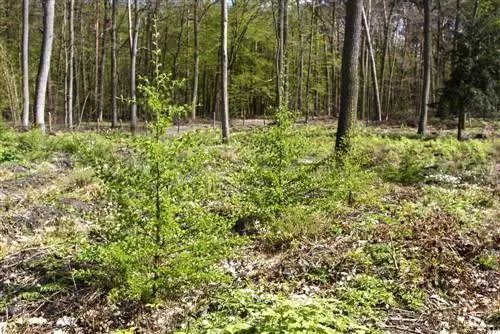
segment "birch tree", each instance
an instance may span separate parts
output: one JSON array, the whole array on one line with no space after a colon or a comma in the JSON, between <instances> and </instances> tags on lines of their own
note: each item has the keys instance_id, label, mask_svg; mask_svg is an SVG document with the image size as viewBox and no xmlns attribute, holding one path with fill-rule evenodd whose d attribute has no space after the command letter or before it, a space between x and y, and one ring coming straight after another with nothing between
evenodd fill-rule
<instances>
[{"instance_id":1,"label":"birch tree","mask_svg":"<svg viewBox=\"0 0 500 334\"><path fill-rule=\"evenodd\" d=\"M55 0L45 0L44 3L43 36L42 47L36 85L35 110L36 125L40 129L42 133L45 133L45 108L47 85L50 67L52 49L55 5Z\"/></svg>"}]
</instances>

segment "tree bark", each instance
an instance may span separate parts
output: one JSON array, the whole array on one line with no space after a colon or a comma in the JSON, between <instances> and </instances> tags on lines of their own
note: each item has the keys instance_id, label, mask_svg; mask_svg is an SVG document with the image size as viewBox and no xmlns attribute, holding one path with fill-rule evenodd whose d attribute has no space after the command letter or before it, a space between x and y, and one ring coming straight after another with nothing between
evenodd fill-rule
<instances>
[{"instance_id":1,"label":"tree bark","mask_svg":"<svg viewBox=\"0 0 500 334\"><path fill-rule=\"evenodd\" d=\"M192 101L191 121L194 122L196 118L197 105L198 101L198 94L199 72L199 16L198 12L199 8L199 0L194 0L194 26L193 30L194 44L194 52L193 56L194 60L193 73Z\"/></svg>"},{"instance_id":2,"label":"tree bark","mask_svg":"<svg viewBox=\"0 0 500 334\"><path fill-rule=\"evenodd\" d=\"M430 45L431 44L430 37L430 4L431 0L423 0L424 6L424 24L423 57L424 58L422 84L421 99L419 119L417 134L425 134L426 130L428 109L428 105L430 88L430 58L431 54Z\"/></svg>"},{"instance_id":3,"label":"tree bark","mask_svg":"<svg viewBox=\"0 0 500 334\"><path fill-rule=\"evenodd\" d=\"M112 0L112 22L111 37L112 41L111 62L112 71L111 90L111 104L112 124L112 128L116 128L118 125L117 102L117 84L118 79L117 70L117 57L116 53L117 49L117 24L116 22L117 0Z\"/></svg>"},{"instance_id":4,"label":"tree bark","mask_svg":"<svg viewBox=\"0 0 500 334\"><path fill-rule=\"evenodd\" d=\"M300 6L301 8L300 0L296 0L297 12L298 27L299 35L299 62L297 80L297 91L296 95L297 111L302 114L302 87L303 75L304 61L303 38L304 40L303 33L303 26L301 20L302 20Z\"/></svg>"},{"instance_id":5,"label":"tree bark","mask_svg":"<svg viewBox=\"0 0 500 334\"><path fill-rule=\"evenodd\" d=\"M279 0L279 11L278 34L277 33L278 40L278 53L277 62L276 85L276 108L280 108L282 106L287 104L284 98L285 94L286 95L284 90L285 86L284 82L285 70L285 44L286 6L286 0Z\"/></svg>"},{"instance_id":6,"label":"tree bark","mask_svg":"<svg viewBox=\"0 0 500 334\"><path fill-rule=\"evenodd\" d=\"M68 126L71 130L73 127L73 99L74 77L74 45L75 41L74 34L74 0L70 0L69 3L69 49L68 74L68 97L67 99L68 103L67 108L68 122Z\"/></svg>"},{"instance_id":7,"label":"tree bark","mask_svg":"<svg viewBox=\"0 0 500 334\"><path fill-rule=\"evenodd\" d=\"M358 69L361 31L362 10L363 0L348 0L346 4L346 9L345 34L342 58L341 81L341 98L337 133L336 138L336 148L339 152L344 153L348 150L349 146L348 136L352 125L353 115L357 109L357 101L359 84L358 79Z\"/></svg>"},{"instance_id":8,"label":"tree bark","mask_svg":"<svg viewBox=\"0 0 500 334\"><path fill-rule=\"evenodd\" d=\"M29 126L30 93L29 90L29 0L23 0L23 29L22 52L22 73L23 95L22 129L27 130Z\"/></svg>"},{"instance_id":9,"label":"tree bark","mask_svg":"<svg viewBox=\"0 0 500 334\"><path fill-rule=\"evenodd\" d=\"M137 111L136 78L136 70L137 56L138 38L140 19L138 13L138 0L134 0L134 7L132 11L132 7L131 0L128 0L129 35L130 57L130 103L131 120L130 123L131 133L135 134L137 127Z\"/></svg>"},{"instance_id":10,"label":"tree bark","mask_svg":"<svg viewBox=\"0 0 500 334\"><path fill-rule=\"evenodd\" d=\"M44 21L43 25L44 27L42 48L38 71L36 87L35 110L36 125L40 129L42 133L45 133L45 108L47 85L50 67L52 49L55 8L55 0L46 0L44 3Z\"/></svg>"},{"instance_id":11,"label":"tree bark","mask_svg":"<svg viewBox=\"0 0 500 334\"><path fill-rule=\"evenodd\" d=\"M98 121L101 122L103 121L104 104L105 78L106 51L106 35L108 28L109 21L108 14L108 3L104 1L104 20L101 41L101 55L99 67L99 89L98 98L99 102L98 107Z\"/></svg>"},{"instance_id":12,"label":"tree bark","mask_svg":"<svg viewBox=\"0 0 500 334\"><path fill-rule=\"evenodd\" d=\"M228 15L227 0L221 0L221 86L222 108L221 118L222 124L222 139L225 144L229 141L229 114L228 91L228 71L227 36L227 29Z\"/></svg>"},{"instance_id":13,"label":"tree bark","mask_svg":"<svg viewBox=\"0 0 500 334\"><path fill-rule=\"evenodd\" d=\"M309 37L309 43L308 64L306 78L306 99L305 97L306 104L306 108L305 123L308 123L310 111L310 85L310 81L312 62L313 45L313 41L315 37L315 30L317 25L316 14L315 16L316 6L316 0L313 0L312 5L311 17L310 24L310 29L311 29Z\"/></svg>"},{"instance_id":14,"label":"tree bark","mask_svg":"<svg viewBox=\"0 0 500 334\"><path fill-rule=\"evenodd\" d=\"M378 121L382 121L382 110L381 106L379 89L377 75L376 70L376 66L374 54L372 44L369 27L366 16L364 8L362 10L362 20L365 31L367 42L369 55L372 78L373 83L374 87L374 95L375 105L377 113Z\"/></svg>"}]
</instances>

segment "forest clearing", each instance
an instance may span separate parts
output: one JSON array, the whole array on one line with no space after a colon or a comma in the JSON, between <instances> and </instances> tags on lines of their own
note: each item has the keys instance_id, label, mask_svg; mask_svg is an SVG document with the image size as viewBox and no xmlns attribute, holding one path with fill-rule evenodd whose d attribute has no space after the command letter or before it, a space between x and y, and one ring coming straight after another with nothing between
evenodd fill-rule
<instances>
[{"instance_id":1,"label":"forest clearing","mask_svg":"<svg viewBox=\"0 0 500 334\"><path fill-rule=\"evenodd\" d=\"M294 333L489 334L500 333L500 0L126 0L2 0L0 7L0 269L0 334L140 333L277 334Z\"/></svg>"},{"instance_id":2,"label":"forest clearing","mask_svg":"<svg viewBox=\"0 0 500 334\"><path fill-rule=\"evenodd\" d=\"M142 333L283 333L485 333L499 327L500 280L499 255L499 143L495 136L458 142L448 130L420 138L411 129L361 127L352 139L356 152L340 165L332 157L335 127L327 123L316 125L267 126L249 131L235 132L230 144L221 146L218 132L209 130L164 137L161 155L163 169L160 184L176 185L162 191L161 224L154 222L154 172L146 167L156 160L141 142L146 138L118 131L106 133L82 132L43 136L38 132L16 133L4 128L1 133L0 170L1 235L0 254L0 323L5 333ZM484 130L484 123L477 122L476 132Z\"/></svg>"}]
</instances>

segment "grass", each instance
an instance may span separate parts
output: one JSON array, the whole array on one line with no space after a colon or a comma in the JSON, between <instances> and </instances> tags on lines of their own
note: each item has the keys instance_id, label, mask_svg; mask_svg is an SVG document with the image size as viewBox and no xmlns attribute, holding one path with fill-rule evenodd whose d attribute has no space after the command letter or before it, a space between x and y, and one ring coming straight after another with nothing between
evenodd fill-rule
<instances>
[{"instance_id":1,"label":"grass","mask_svg":"<svg viewBox=\"0 0 500 334\"><path fill-rule=\"evenodd\" d=\"M149 332L265 333L278 329L294 333L343 333L350 332L377 333L400 327L407 330L435 330L441 323L433 315L435 310L448 307L442 315L457 332L479 330L467 319L478 318L473 311L463 313L464 305L483 305L479 319L494 329L499 297L494 290L500 275L498 246L499 234L498 162L500 149L497 139L456 141L453 134L443 134L427 138L411 135L405 130L361 128L353 139L355 152L339 165L332 157L335 129L325 126L297 126L285 141L270 141L294 146L287 153L287 165L278 174L271 163L275 153L272 149L256 149L268 140L266 130L236 133L229 146L220 146L217 133L197 133L197 143L215 155L203 168L211 178L199 183L211 196L184 204L220 217L231 223L246 221L250 236L234 236L231 254L219 264L226 277L206 285L180 291L152 304L110 297L110 287L88 279L96 272L106 275L106 268L100 268L79 253L86 246L106 242L100 222L114 219L103 185L92 166L113 156L133 157L127 149L134 139L122 133L99 134L73 133L44 137L36 133L15 133L7 130L0 133L0 200L3 210L0 214L0 233L5 241L0 244L0 307L17 308L14 318L2 318L14 332L41 329L28 323L28 315L45 317L50 328L64 315L76 319L76 326L92 332L132 332L140 328ZM402 322L396 319L422 319L426 320Z\"/></svg>"}]
</instances>

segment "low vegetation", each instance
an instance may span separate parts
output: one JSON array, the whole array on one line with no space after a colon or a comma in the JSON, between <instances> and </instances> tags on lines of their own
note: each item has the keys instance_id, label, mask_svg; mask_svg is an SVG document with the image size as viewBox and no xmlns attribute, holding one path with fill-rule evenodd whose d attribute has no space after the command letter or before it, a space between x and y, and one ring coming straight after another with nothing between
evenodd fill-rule
<instances>
[{"instance_id":1,"label":"low vegetation","mask_svg":"<svg viewBox=\"0 0 500 334\"><path fill-rule=\"evenodd\" d=\"M221 145L218 134L211 131L194 131L174 136L163 136L165 122L155 136L132 136L118 131L106 133L66 133L45 137L36 132L17 133L3 128L0 134L0 308L0 331L38 333L53 329L69 332L166 333L341 333L484 332L498 327L500 297L499 237L499 144L495 137L457 141L454 135L445 131L420 138L403 128L358 128L352 139L352 152L341 160L333 154L335 128L326 123L315 125L296 125L293 115L283 110L272 125L248 132L236 132L229 145Z\"/></svg>"}]
</instances>

